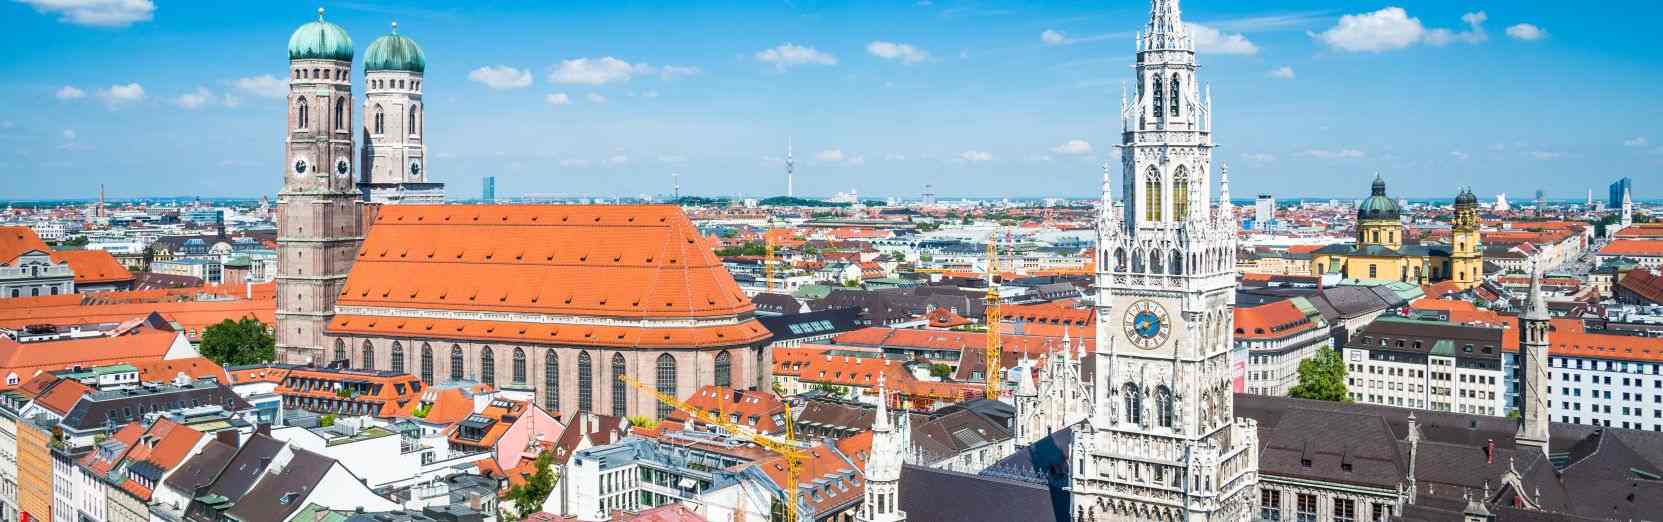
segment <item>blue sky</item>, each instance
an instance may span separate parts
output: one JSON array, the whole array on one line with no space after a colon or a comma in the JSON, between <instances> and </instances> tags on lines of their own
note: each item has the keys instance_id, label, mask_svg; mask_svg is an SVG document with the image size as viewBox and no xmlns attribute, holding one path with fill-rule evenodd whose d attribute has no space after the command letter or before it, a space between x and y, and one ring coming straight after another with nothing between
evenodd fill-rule
<instances>
[{"instance_id":1,"label":"blue sky","mask_svg":"<svg viewBox=\"0 0 1663 522\"><path fill-rule=\"evenodd\" d=\"M456 196L477 197L482 176L496 175L499 194L631 195L669 192L670 173L680 173L684 194L783 194L781 159L789 137L797 152L799 193L915 196L928 182L943 196L1093 196L1104 155L1114 155L1121 82L1129 78L1134 36L1147 20L1148 2L932 2L479 2L401 6L388 2L326 2L328 19L349 30L359 53L394 21L426 51L429 172ZM1215 97L1215 160L1230 163L1235 193L1360 197L1378 170L1403 197L1451 196L1463 184L1487 198L1505 191L1517 199L1542 187L1554 198L1602 197L1611 178L1633 176L1637 198L1663 197L1662 69L1652 26L1663 6L1655 1L1565 2L1364 2L1184 0L1184 19L1208 35L1199 60ZM164 195L247 196L275 193L281 178L286 42L292 29L314 18L317 3L108 0L16 0L0 3L9 30L0 36L0 162L1 198L87 197L103 182L113 197Z\"/></svg>"}]
</instances>

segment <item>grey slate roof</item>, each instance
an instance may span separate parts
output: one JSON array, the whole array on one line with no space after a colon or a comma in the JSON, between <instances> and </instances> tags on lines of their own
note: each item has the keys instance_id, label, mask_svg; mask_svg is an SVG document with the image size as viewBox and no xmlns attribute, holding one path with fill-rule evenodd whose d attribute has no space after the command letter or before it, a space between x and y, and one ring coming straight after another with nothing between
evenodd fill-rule
<instances>
[{"instance_id":1,"label":"grey slate roof","mask_svg":"<svg viewBox=\"0 0 1663 522\"><path fill-rule=\"evenodd\" d=\"M301 448L294 448L292 457L280 472L267 475L237 500L233 508L226 514L241 522L280 522L301 507L301 501L307 497L336 463L334 460Z\"/></svg>"},{"instance_id":2,"label":"grey slate roof","mask_svg":"<svg viewBox=\"0 0 1663 522\"><path fill-rule=\"evenodd\" d=\"M902 467L899 507L907 513L909 522L1015 521L1068 521L1069 498L1066 491L1027 482L960 473L910 465Z\"/></svg>"}]
</instances>

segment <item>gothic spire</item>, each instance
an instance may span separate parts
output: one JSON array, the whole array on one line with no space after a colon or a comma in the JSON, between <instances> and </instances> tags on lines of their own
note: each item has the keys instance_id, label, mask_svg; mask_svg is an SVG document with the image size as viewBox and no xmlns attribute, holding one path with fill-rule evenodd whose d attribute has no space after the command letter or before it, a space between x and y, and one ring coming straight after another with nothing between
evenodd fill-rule
<instances>
[{"instance_id":1,"label":"gothic spire","mask_svg":"<svg viewBox=\"0 0 1663 522\"><path fill-rule=\"evenodd\" d=\"M1182 33L1182 24L1180 18L1179 0L1152 0L1151 17L1147 31L1151 36L1166 33Z\"/></svg>"},{"instance_id":2,"label":"gothic spire","mask_svg":"<svg viewBox=\"0 0 1663 522\"><path fill-rule=\"evenodd\" d=\"M890 431L891 427L889 416L887 410L887 402L886 391L884 383L884 373L880 372L878 376L878 401L876 413L872 427L872 431L883 433Z\"/></svg>"},{"instance_id":3,"label":"gothic spire","mask_svg":"<svg viewBox=\"0 0 1663 522\"><path fill-rule=\"evenodd\" d=\"M1528 320L1547 320L1551 317L1547 309L1541 290L1542 274L1538 267L1533 264L1527 301L1524 306L1525 310L1522 318Z\"/></svg>"},{"instance_id":4,"label":"gothic spire","mask_svg":"<svg viewBox=\"0 0 1663 522\"><path fill-rule=\"evenodd\" d=\"M1220 214L1227 220L1233 221L1233 205L1231 201L1229 186L1229 169L1227 163L1221 163L1219 186L1219 204Z\"/></svg>"}]
</instances>

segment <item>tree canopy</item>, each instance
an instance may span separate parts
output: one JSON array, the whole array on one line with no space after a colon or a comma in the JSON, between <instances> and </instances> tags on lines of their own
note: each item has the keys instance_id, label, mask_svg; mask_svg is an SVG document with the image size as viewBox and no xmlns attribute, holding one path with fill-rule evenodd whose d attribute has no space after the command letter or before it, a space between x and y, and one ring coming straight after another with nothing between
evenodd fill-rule
<instances>
[{"instance_id":1,"label":"tree canopy","mask_svg":"<svg viewBox=\"0 0 1663 522\"><path fill-rule=\"evenodd\" d=\"M203 332L199 352L205 357L222 366L236 366L272 362L275 357L275 340L262 322L252 318L245 318L235 321L228 319L209 327Z\"/></svg>"},{"instance_id":2,"label":"tree canopy","mask_svg":"<svg viewBox=\"0 0 1663 522\"><path fill-rule=\"evenodd\" d=\"M520 517L540 511L544 502L549 496L553 489L555 478L552 468L552 461L553 453L549 451L543 451L535 461L536 472L527 478L525 484L511 488L504 498L511 501L515 510Z\"/></svg>"},{"instance_id":3,"label":"tree canopy","mask_svg":"<svg viewBox=\"0 0 1663 522\"><path fill-rule=\"evenodd\" d=\"M1289 391L1291 397L1338 402L1351 402L1346 383L1346 367L1339 353L1329 347L1322 347L1313 357L1301 361L1298 369L1299 383Z\"/></svg>"}]
</instances>

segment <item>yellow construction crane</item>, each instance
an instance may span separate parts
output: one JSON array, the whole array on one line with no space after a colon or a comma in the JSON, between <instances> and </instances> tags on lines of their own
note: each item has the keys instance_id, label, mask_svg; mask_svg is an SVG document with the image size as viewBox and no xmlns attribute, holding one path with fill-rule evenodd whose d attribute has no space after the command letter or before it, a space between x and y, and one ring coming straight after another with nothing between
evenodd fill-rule
<instances>
[{"instance_id":1,"label":"yellow construction crane","mask_svg":"<svg viewBox=\"0 0 1663 522\"><path fill-rule=\"evenodd\" d=\"M987 284L985 322L987 329L987 337L985 351L985 399L998 400L1002 378L1001 371L1000 299L995 280L998 271L997 250L997 231L989 237L987 245Z\"/></svg>"},{"instance_id":2,"label":"yellow construction crane","mask_svg":"<svg viewBox=\"0 0 1663 522\"><path fill-rule=\"evenodd\" d=\"M769 221L769 227L764 229L764 234L765 252L763 264L765 287L770 293L774 287L774 263L775 251L772 236L772 218Z\"/></svg>"},{"instance_id":3,"label":"yellow construction crane","mask_svg":"<svg viewBox=\"0 0 1663 522\"><path fill-rule=\"evenodd\" d=\"M672 395L662 393L626 374L618 376L619 380L645 393L649 393L659 401L687 414L691 421L700 421L715 425L738 437L744 438L766 450L779 455L786 461L787 467L784 487L787 499L784 505L786 522L797 522L798 494L798 477L803 461L808 455L796 445L792 413L789 404L785 404L785 437L781 439L775 438L730 421L722 413L708 411L680 400Z\"/></svg>"}]
</instances>

